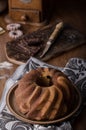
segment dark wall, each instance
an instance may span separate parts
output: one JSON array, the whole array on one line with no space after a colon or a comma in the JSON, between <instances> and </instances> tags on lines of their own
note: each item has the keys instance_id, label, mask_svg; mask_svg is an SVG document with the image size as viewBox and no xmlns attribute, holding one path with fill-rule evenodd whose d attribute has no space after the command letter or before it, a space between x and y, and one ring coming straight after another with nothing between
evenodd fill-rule
<instances>
[{"instance_id":1,"label":"dark wall","mask_svg":"<svg viewBox=\"0 0 86 130\"><path fill-rule=\"evenodd\" d=\"M52 12L51 10L52 14L51 12L50 17L53 21L53 17L58 18L56 19L61 19L65 22L67 22L71 24L77 28L81 30L79 31L81 31L86 34L86 0L51 0L51 8Z\"/></svg>"},{"instance_id":2,"label":"dark wall","mask_svg":"<svg viewBox=\"0 0 86 130\"><path fill-rule=\"evenodd\" d=\"M86 13L86 0L44 0L42 1L46 4L44 5L46 9L46 15L50 16L50 18L52 14L53 15L61 13L75 12L79 12L77 11Z\"/></svg>"}]
</instances>

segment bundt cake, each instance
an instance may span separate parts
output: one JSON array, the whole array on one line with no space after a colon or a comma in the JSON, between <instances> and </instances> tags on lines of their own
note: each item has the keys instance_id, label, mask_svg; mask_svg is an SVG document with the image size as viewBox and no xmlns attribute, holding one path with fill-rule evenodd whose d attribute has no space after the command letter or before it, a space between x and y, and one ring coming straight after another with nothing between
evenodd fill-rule
<instances>
[{"instance_id":1,"label":"bundt cake","mask_svg":"<svg viewBox=\"0 0 86 130\"><path fill-rule=\"evenodd\" d=\"M17 105L19 112L20 112L27 118L33 120L51 120L58 119L68 114L71 110L73 106L74 100L74 87L70 80L67 77L64 73L58 70L57 70L50 68L38 68L34 70L31 70L29 73L25 74L19 82L17 87L15 91L15 101Z\"/></svg>"}]
</instances>

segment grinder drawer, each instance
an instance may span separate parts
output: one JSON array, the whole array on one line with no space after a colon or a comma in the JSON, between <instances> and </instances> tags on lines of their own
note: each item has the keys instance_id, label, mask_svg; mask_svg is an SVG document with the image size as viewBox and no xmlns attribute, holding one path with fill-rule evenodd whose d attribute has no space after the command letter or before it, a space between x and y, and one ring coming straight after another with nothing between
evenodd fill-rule
<instances>
[{"instance_id":1,"label":"grinder drawer","mask_svg":"<svg viewBox=\"0 0 86 130\"><path fill-rule=\"evenodd\" d=\"M18 21L32 22L37 22L38 23L42 21L42 16L41 12L40 12L37 10L29 10L15 9L11 9L9 14L10 16L13 20L18 20L16 21L20 20Z\"/></svg>"}]
</instances>

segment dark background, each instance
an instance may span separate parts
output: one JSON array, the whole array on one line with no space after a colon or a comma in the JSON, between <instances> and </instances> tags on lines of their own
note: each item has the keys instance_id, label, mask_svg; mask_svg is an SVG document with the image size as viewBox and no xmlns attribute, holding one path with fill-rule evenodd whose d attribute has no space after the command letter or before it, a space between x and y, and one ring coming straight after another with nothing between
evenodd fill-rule
<instances>
[{"instance_id":1,"label":"dark background","mask_svg":"<svg viewBox=\"0 0 86 130\"><path fill-rule=\"evenodd\" d=\"M44 6L46 6L46 11L47 17L51 22L51 20L54 21L54 17L56 19L60 19L64 21L64 22L68 22L69 23L80 30L80 31L86 35L86 0L44 0L48 3Z\"/></svg>"}]
</instances>

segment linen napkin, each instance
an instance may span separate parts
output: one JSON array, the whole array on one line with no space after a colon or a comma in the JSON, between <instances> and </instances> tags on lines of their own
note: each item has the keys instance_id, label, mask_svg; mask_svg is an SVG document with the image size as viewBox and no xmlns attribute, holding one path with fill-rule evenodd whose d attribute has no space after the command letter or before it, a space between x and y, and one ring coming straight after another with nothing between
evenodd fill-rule
<instances>
[{"instance_id":1,"label":"linen napkin","mask_svg":"<svg viewBox=\"0 0 86 130\"><path fill-rule=\"evenodd\" d=\"M4 91L2 95L2 98L0 102L0 129L3 130L72 130L72 126L71 125L72 121L76 118L82 109L86 104L86 72L86 61L82 59L74 58L70 59L64 68L59 68L61 67L54 66L47 64L46 63L39 60L33 57L31 57L27 62L27 63L20 66L17 69L14 73L7 81L5 85L5 87ZM44 125L34 124L34 125L27 123L21 121L16 118L9 110L6 105L6 95L11 86L20 79L23 75L23 74L32 69L34 69L38 67L49 67L53 68L58 69L65 73L76 86L79 89L82 96L82 105L78 111L73 117L71 120L64 122L59 126L55 124L56 125Z\"/></svg>"}]
</instances>

